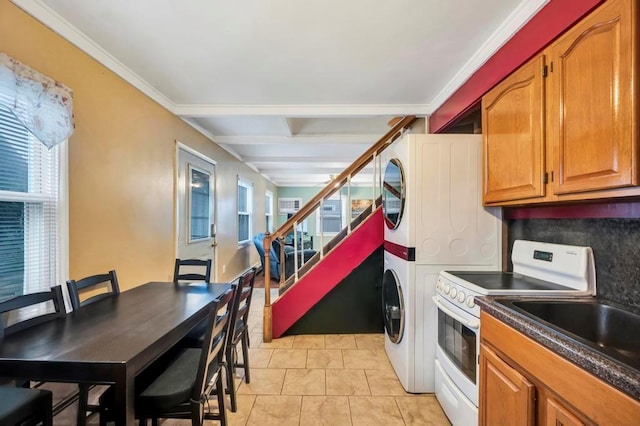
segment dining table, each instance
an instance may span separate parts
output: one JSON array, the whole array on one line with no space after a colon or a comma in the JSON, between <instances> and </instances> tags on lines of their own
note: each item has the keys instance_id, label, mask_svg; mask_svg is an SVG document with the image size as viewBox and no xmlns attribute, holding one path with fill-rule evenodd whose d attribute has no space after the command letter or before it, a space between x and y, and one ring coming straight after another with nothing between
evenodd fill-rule
<instances>
[{"instance_id":1,"label":"dining table","mask_svg":"<svg viewBox=\"0 0 640 426\"><path fill-rule=\"evenodd\" d=\"M206 318L208 310L216 298L232 286L228 283L195 283L149 282L116 295L87 305L60 318L44 323L5 337L0 343L0 377L55 382L106 384L113 386L115 395L113 411L117 425L133 425L135 420L135 395L134 382L137 375L177 344L192 329Z\"/></svg>"}]
</instances>

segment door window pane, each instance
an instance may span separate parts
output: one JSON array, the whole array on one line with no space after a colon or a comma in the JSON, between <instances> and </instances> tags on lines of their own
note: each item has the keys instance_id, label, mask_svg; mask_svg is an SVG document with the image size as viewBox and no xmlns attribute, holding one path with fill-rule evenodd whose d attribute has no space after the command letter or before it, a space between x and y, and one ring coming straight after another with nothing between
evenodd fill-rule
<instances>
[{"instance_id":1,"label":"door window pane","mask_svg":"<svg viewBox=\"0 0 640 426\"><path fill-rule=\"evenodd\" d=\"M190 242L196 241L209 238L209 228L211 221L210 176L208 173L199 170L190 165L190 213L189 217L190 223Z\"/></svg>"}]
</instances>

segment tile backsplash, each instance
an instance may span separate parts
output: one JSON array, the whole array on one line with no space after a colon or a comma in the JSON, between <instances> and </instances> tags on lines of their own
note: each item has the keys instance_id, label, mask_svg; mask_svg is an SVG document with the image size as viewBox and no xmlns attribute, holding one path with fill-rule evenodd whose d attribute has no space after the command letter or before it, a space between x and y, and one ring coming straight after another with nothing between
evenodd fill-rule
<instances>
[{"instance_id":1,"label":"tile backsplash","mask_svg":"<svg viewBox=\"0 0 640 426\"><path fill-rule=\"evenodd\" d=\"M521 239L592 247L595 261L597 286L597 297L621 304L640 314L640 219L516 219L508 221L509 249L509 259L514 240Z\"/></svg>"}]
</instances>

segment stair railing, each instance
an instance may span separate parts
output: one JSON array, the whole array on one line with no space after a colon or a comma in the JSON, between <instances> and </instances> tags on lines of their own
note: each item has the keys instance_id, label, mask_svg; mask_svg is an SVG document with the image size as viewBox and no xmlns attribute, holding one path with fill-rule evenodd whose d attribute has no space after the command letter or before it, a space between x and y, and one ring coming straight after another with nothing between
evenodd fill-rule
<instances>
[{"instance_id":1,"label":"stair railing","mask_svg":"<svg viewBox=\"0 0 640 426\"><path fill-rule=\"evenodd\" d=\"M325 233L323 208L327 200L336 194L340 196L346 186L347 227L341 231L348 235L352 231L351 210L351 195L354 177L368 166L373 167L372 192L372 202L371 211L374 212L381 195L383 173L380 154L388 146L403 134L416 120L416 116L407 116L398 121L387 133L323 188L315 196L273 233L266 232L263 242L264 252L265 301L263 315L263 342L270 342L272 338L272 312L270 288L270 254L273 241L278 238L280 250L278 254L280 261L280 285L282 289L286 282L290 287L294 285L309 268L305 268L309 263L313 265L322 259L332 248L330 243L328 249L324 239ZM306 219L315 214L319 209L320 234L319 252L311 259L305 259L304 248L299 248L299 227ZM284 237L293 232L294 273L286 280L285 251Z\"/></svg>"}]
</instances>

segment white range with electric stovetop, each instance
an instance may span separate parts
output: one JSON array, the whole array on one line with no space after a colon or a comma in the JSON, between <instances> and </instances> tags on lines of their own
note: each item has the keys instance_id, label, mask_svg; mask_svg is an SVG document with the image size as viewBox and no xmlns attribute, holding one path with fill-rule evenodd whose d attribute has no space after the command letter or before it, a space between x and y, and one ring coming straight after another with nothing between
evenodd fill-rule
<instances>
[{"instance_id":1,"label":"white range with electric stovetop","mask_svg":"<svg viewBox=\"0 0 640 426\"><path fill-rule=\"evenodd\" d=\"M478 400L480 329L480 308L475 304L474 297L490 295L564 297L595 295L596 289L595 267L592 249L587 247L554 244L521 240L515 240L511 257L514 272L458 271L441 271L433 300L438 310L438 325L435 370L435 385L437 398L453 425L468 426L478 424Z\"/></svg>"}]
</instances>

